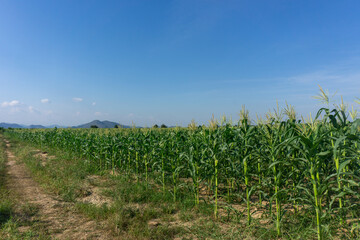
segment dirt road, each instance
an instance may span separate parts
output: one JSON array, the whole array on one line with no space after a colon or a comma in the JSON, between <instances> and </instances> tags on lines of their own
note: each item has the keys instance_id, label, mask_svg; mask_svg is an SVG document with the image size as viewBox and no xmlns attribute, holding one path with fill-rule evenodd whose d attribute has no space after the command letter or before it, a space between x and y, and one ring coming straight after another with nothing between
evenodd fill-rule
<instances>
[{"instance_id":1,"label":"dirt road","mask_svg":"<svg viewBox=\"0 0 360 240\"><path fill-rule=\"evenodd\" d=\"M17 203L25 203L34 205L37 209L37 212L31 221L33 221L40 225L51 238L52 239L114 239L109 233L101 228L98 223L85 217L73 212L71 209L71 203L64 202L51 195L46 193L31 177L24 164L16 158L10 149L11 143L5 140L6 144L7 164L7 174L6 181L7 187L17 198Z\"/></svg>"}]
</instances>

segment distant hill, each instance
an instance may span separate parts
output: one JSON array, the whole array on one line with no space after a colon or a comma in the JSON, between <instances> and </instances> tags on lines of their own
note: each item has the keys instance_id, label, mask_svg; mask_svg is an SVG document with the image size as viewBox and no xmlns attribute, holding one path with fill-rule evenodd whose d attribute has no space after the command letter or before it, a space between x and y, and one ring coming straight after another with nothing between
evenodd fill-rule
<instances>
[{"instance_id":1,"label":"distant hill","mask_svg":"<svg viewBox=\"0 0 360 240\"><path fill-rule=\"evenodd\" d=\"M12 123L6 123L2 122L1 124L0 122L0 127L7 128L48 128L42 125L23 125Z\"/></svg>"},{"instance_id":2,"label":"distant hill","mask_svg":"<svg viewBox=\"0 0 360 240\"><path fill-rule=\"evenodd\" d=\"M122 125L120 124L115 122L107 121L94 120L94 121L84 124L76 126L71 127L74 128L89 128L93 125L95 125L99 128L114 128L116 124L122 128L129 128L131 127L126 125Z\"/></svg>"},{"instance_id":3,"label":"distant hill","mask_svg":"<svg viewBox=\"0 0 360 240\"><path fill-rule=\"evenodd\" d=\"M32 128L30 129L37 128L47 128L45 126L39 125L31 125L25 128Z\"/></svg>"},{"instance_id":4,"label":"distant hill","mask_svg":"<svg viewBox=\"0 0 360 240\"><path fill-rule=\"evenodd\" d=\"M0 122L0 127L5 128L25 128L25 126L17 124L11 123L6 123L2 122L1 124Z\"/></svg>"},{"instance_id":5,"label":"distant hill","mask_svg":"<svg viewBox=\"0 0 360 240\"><path fill-rule=\"evenodd\" d=\"M94 121L84 124L76 126L71 127L74 128L89 128L93 125L95 125L99 128L114 128L116 124L117 125L122 128L130 128L130 126L124 125L119 124L119 123L108 121L104 121L94 120ZM5 128L30 128L32 129L37 128L41 129L42 128L55 128L53 127L62 128L67 128L67 127L59 125L56 124L47 126L39 125L24 125L12 123L8 123L2 122L1 124L0 122L0 127Z\"/></svg>"}]
</instances>

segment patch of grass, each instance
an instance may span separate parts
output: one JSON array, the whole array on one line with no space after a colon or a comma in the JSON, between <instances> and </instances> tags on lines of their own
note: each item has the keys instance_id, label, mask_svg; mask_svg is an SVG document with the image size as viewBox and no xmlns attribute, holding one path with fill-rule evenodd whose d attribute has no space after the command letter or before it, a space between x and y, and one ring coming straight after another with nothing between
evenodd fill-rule
<instances>
[{"instance_id":1,"label":"patch of grass","mask_svg":"<svg viewBox=\"0 0 360 240\"><path fill-rule=\"evenodd\" d=\"M26 202L17 207L16 219L24 225L31 225L33 220L32 218L38 213L38 206L35 205L35 204L31 204Z\"/></svg>"},{"instance_id":2,"label":"patch of grass","mask_svg":"<svg viewBox=\"0 0 360 240\"><path fill-rule=\"evenodd\" d=\"M1 201L0 206L0 226L1 226L5 223L11 218L13 205L10 200L5 198L4 196L0 196Z\"/></svg>"},{"instance_id":3,"label":"patch of grass","mask_svg":"<svg viewBox=\"0 0 360 240\"><path fill-rule=\"evenodd\" d=\"M150 239L156 240L171 239L172 239L178 235L185 232L183 228L179 226L160 226L150 230Z\"/></svg>"},{"instance_id":4,"label":"patch of grass","mask_svg":"<svg viewBox=\"0 0 360 240\"><path fill-rule=\"evenodd\" d=\"M83 181L88 174L86 171L84 162L71 158L69 154L60 154L55 151L45 150L52 156L58 156L52 159L48 159L47 165L43 165L39 158L34 153L34 148L27 144L18 143L18 146L14 150L14 154L25 162L25 163L30 170L35 180L39 182L42 186L49 191L61 196L63 200L70 202L75 202L76 199L84 194L84 190Z\"/></svg>"},{"instance_id":5,"label":"patch of grass","mask_svg":"<svg viewBox=\"0 0 360 240\"><path fill-rule=\"evenodd\" d=\"M192 221L195 220L195 216L194 212L181 212L179 216L180 220L184 222Z\"/></svg>"},{"instance_id":6,"label":"patch of grass","mask_svg":"<svg viewBox=\"0 0 360 240\"><path fill-rule=\"evenodd\" d=\"M106 219L109 214L113 213L115 209L113 208L108 207L107 204L103 204L102 206L98 207L90 203L86 203L78 202L75 204L75 208L79 211L91 218L97 220L99 220Z\"/></svg>"},{"instance_id":7,"label":"patch of grass","mask_svg":"<svg viewBox=\"0 0 360 240\"><path fill-rule=\"evenodd\" d=\"M0 230L0 239L15 240L20 240L18 239L25 240L50 240L51 238L45 234L41 233L38 232L38 231L31 228L27 228L26 230L21 229L22 225L17 221L12 218L4 224L2 226Z\"/></svg>"},{"instance_id":8,"label":"patch of grass","mask_svg":"<svg viewBox=\"0 0 360 240\"><path fill-rule=\"evenodd\" d=\"M6 155L5 152L5 145L3 137L0 134L0 227L8 221L10 220L13 210L13 204L9 197L8 193L5 187L5 173L6 175L5 166Z\"/></svg>"},{"instance_id":9,"label":"patch of grass","mask_svg":"<svg viewBox=\"0 0 360 240\"><path fill-rule=\"evenodd\" d=\"M17 198L7 189L5 184L6 176L6 162L7 158L5 150L5 144L3 136L0 133L0 239L19 240L19 239L28 240L47 240L51 238L40 231L37 227L32 224L31 218L36 214L38 210L36 206L32 204L24 203L26 204L18 204L16 200Z\"/></svg>"}]
</instances>

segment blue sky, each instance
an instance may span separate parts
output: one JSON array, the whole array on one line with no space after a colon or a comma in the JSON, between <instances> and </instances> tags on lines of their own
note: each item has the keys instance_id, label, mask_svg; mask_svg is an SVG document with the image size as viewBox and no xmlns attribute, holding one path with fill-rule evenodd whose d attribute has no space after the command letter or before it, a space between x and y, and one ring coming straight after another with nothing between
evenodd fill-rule
<instances>
[{"instance_id":1,"label":"blue sky","mask_svg":"<svg viewBox=\"0 0 360 240\"><path fill-rule=\"evenodd\" d=\"M199 1L195 0L161 1L66 1L25 1L1 0L0 5L0 122L12 122L24 124L49 124L74 125L97 119L144 126L164 123L168 125L187 125L193 118L198 123L207 123L213 113L217 119L224 114L236 121L243 103L250 110L251 116L262 115L276 106L276 100L282 106L287 102L295 106L299 116L314 112L320 105L311 97L318 93L318 84L333 93L338 92L334 100L342 95L345 101L351 105L356 97L360 97L360 2L355 0L333 1L282 0L244 1Z\"/></svg>"}]
</instances>

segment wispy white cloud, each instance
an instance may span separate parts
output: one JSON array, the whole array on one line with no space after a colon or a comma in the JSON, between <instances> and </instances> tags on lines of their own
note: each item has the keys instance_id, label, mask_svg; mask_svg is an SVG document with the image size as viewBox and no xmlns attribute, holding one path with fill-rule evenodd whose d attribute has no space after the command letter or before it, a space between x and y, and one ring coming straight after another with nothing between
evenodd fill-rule
<instances>
[{"instance_id":1,"label":"wispy white cloud","mask_svg":"<svg viewBox=\"0 0 360 240\"><path fill-rule=\"evenodd\" d=\"M27 109L29 113L32 113L41 114L41 112L32 106L28 106Z\"/></svg>"},{"instance_id":2,"label":"wispy white cloud","mask_svg":"<svg viewBox=\"0 0 360 240\"><path fill-rule=\"evenodd\" d=\"M83 100L83 99L78 97L74 97L72 100L75 102L82 102Z\"/></svg>"},{"instance_id":3,"label":"wispy white cloud","mask_svg":"<svg viewBox=\"0 0 360 240\"><path fill-rule=\"evenodd\" d=\"M17 100L13 100L11 101L5 101L1 103L1 107L4 108L5 111L10 114L23 113L27 113L34 114L32 113L40 114L42 113L31 105L28 105Z\"/></svg>"},{"instance_id":4,"label":"wispy white cloud","mask_svg":"<svg viewBox=\"0 0 360 240\"><path fill-rule=\"evenodd\" d=\"M45 103L43 104L47 103L50 103L50 100L48 99L41 99L41 103Z\"/></svg>"},{"instance_id":5,"label":"wispy white cloud","mask_svg":"<svg viewBox=\"0 0 360 240\"><path fill-rule=\"evenodd\" d=\"M352 59L337 61L336 63L329 65L321 67L323 68L314 69L313 71L305 72L301 74L287 78L287 80L297 83L302 84L321 84L328 85L330 89L332 87L336 87L340 89L347 88L360 87L360 80L359 82L360 74L360 69L359 71L360 63L360 58L350 58Z\"/></svg>"},{"instance_id":6,"label":"wispy white cloud","mask_svg":"<svg viewBox=\"0 0 360 240\"><path fill-rule=\"evenodd\" d=\"M330 93L338 95L346 96L351 97L360 96L360 71L355 72L342 72L326 70L323 71L318 71L311 73L296 76L288 78L288 81L295 84L298 89L307 89L310 87L314 88L318 88L317 84L325 89L329 89Z\"/></svg>"},{"instance_id":7,"label":"wispy white cloud","mask_svg":"<svg viewBox=\"0 0 360 240\"><path fill-rule=\"evenodd\" d=\"M92 106L95 106L96 104L96 102L94 102L93 101Z\"/></svg>"},{"instance_id":8,"label":"wispy white cloud","mask_svg":"<svg viewBox=\"0 0 360 240\"><path fill-rule=\"evenodd\" d=\"M323 71L318 71L305 74L291 77L288 78L288 80L293 81L299 83L312 83L317 82L331 84L337 84L340 86L342 85L340 84L351 83L355 84L359 83L360 73L360 72L344 73L338 73L330 71L322 70Z\"/></svg>"},{"instance_id":9,"label":"wispy white cloud","mask_svg":"<svg viewBox=\"0 0 360 240\"><path fill-rule=\"evenodd\" d=\"M101 116L103 114L100 112L95 112L94 115L97 116Z\"/></svg>"},{"instance_id":10,"label":"wispy white cloud","mask_svg":"<svg viewBox=\"0 0 360 240\"><path fill-rule=\"evenodd\" d=\"M18 100L14 100L9 102L8 101L4 101L1 105L3 107L12 107L20 105L20 102Z\"/></svg>"}]
</instances>

